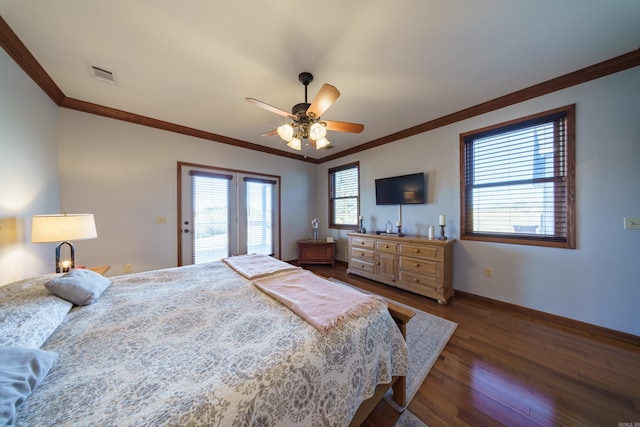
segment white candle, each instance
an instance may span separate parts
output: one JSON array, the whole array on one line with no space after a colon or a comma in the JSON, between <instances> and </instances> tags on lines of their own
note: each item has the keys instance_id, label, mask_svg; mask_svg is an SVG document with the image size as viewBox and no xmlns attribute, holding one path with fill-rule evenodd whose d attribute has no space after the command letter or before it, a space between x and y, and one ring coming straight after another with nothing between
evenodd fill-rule
<instances>
[{"instance_id":1,"label":"white candle","mask_svg":"<svg viewBox=\"0 0 640 427\"><path fill-rule=\"evenodd\" d=\"M443 226L446 225L446 215L439 215L439 225Z\"/></svg>"},{"instance_id":2,"label":"white candle","mask_svg":"<svg viewBox=\"0 0 640 427\"><path fill-rule=\"evenodd\" d=\"M398 221L396 222L396 226L399 226L397 227L401 226L401 222L399 221Z\"/></svg>"},{"instance_id":3,"label":"white candle","mask_svg":"<svg viewBox=\"0 0 640 427\"><path fill-rule=\"evenodd\" d=\"M359 217L359 220L362 220L363 218L363 217L361 214Z\"/></svg>"}]
</instances>

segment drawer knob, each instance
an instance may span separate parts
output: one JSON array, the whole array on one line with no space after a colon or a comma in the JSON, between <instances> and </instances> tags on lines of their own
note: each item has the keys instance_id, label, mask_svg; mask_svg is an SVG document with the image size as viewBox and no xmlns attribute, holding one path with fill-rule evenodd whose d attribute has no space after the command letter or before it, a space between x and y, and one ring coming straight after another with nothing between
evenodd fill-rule
<instances>
[{"instance_id":1,"label":"drawer knob","mask_svg":"<svg viewBox=\"0 0 640 427\"><path fill-rule=\"evenodd\" d=\"M414 281L415 283L419 283L421 281L419 279L415 278Z\"/></svg>"},{"instance_id":2,"label":"drawer knob","mask_svg":"<svg viewBox=\"0 0 640 427\"><path fill-rule=\"evenodd\" d=\"M384 245L386 246L384 247L388 249L390 247L388 245Z\"/></svg>"},{"instance_id":3,"label":"drawer knob","mask_svg":"<svg viewBox=\"0 0 640 427\"><path fill-rule=\"evenodd\" d=\"M419 263L415 263L414 266L416 267L420 267L420 264Z\"/></svg>"},{"instance_id":4,"label":"drawer knob","mask_svg":"<svg viewBox=\"0 0 640 427\"><path fill-rule=\"evenodd\" d=\"M366 253L361 253L361 256L364 256L365 254Z\"/></svg>"},{"instance_id":5,"label":"drawer knob","mask_svg":"<svg viewBox=\"0 0 640 427\"><path fill-rule=\"evenodd\" d=\"M365 242L361 242L362 245L365 245Z\"/></svg>"},{"instance_id":6,"label":"drawer knob","mask_svg":"<svg viewBox=\"0 0 640 427\"><path fill-rule=\"evenodd\" d=\"M414 249L414 253L420 253L420 250L418 249Z\"/></svg>"}]
</instances>

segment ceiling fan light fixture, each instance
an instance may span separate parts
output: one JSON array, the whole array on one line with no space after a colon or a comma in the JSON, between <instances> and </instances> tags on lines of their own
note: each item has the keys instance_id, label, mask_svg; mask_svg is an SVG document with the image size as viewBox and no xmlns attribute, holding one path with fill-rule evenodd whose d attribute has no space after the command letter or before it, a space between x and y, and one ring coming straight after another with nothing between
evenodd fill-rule
<instances>
[{"instance_id":1,"label":"ceiling fan light fixture","mask_svg":"<svg viewBox=\"0 0 640 427\"><path fill-rule=\"evenodd\" d=\"M245 98L246 101L292 121L291 123L284 124L271 131L261 134L261 136L273 136L277 134L283 141L287 142L287 146L298 151L302 150L302 140L307 140L304 145L310 145L318 149L329 146L330 142L326 138L327 130L342 132L361 133L365 125L355 123L321 120L321 116L336 100L340 96L340 92L332 85L325 83L312 101L308 103L307 88L313 77L312 73L304 72L299 74L298 79L304 85L305 93L304 102L296 104L292 107L291 112L286 111L253 98Z\"/></svg>"},{"instance_id":2,"label":"ceiling fan light fixture","mask_svg":"<svg viewBox=\"0 0 640 427\"><path fill-rule=\"evenodd\" d=\"M326 136L327 131L325 126L318 122L311 124L311 126L309 132L309 137L314 140L318 141Z\"/></svg>"},{"instance_id":3,"label":"ceiling fan light fixture","mask_svg":"<svg viewBox=\"0 0 640 427\"><path fill-rule=\"evenodd\" d=\"M299 138L295 137L293 137L287 145L291 148L300 151L301 149L301 141Z\"/></svg>"},{"instance_id":4,"label":"ceiling fan light fixture","mask_svg":"<svg viewBox=\"0 0 640 427\"><path fill-rule=\"evenodd\" d=\"M282 125L277 128L277 132L281 139L288 142L292 140L294 132L294 131L293 127L289 124L285 124L283 125Z\"/></svg>"},{"instance_id":5,"label":"ceiling fan light fixture","mask_svg":"<svg viewBox=\"0 0 640 427\"><path fill-rule=\"evenodd\" d=\"M321 139L316 140L316 149L320 149L329 145L330 145L330 143L327 139L326 137L319 138ZM326 134L326 131L325 132Z\"/></svg>"}]
</instances>

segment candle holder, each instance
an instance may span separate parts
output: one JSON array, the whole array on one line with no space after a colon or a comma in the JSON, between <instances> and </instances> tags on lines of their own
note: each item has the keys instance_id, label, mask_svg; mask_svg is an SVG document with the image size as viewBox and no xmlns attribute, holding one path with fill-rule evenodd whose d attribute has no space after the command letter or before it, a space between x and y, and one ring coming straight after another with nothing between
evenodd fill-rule
<instances>
[{"instance_id":1,"label":"candle holder","mask_svg":"<svg viewBox=\"0 0 640 427\"><path fill-rule=\"evenodd\" d=\"M359 223L358 232L360 233L364 233L363 220L362 218L359 219Z\"/></svg>"},{"instance_id":2,"label":"candle holder","mask_svg":"<svg viewBox=\"0 0 640 427\"><path fill-rule=\"evenodd\" d=\"M398 225L397 227L398 235L399 237L403 237L405 235L402 232L402 225Z\"/></svg>"},{"instance_id":3,"label":"candle holder","mask_svg":"<svg viewBox=\"0 0 640 427\"><path fill-rule=\"evenodd\" d=\"M445 225L440 225L440 240L447 240L446 236L445 235Z\"/></svg>"}]
</instances>

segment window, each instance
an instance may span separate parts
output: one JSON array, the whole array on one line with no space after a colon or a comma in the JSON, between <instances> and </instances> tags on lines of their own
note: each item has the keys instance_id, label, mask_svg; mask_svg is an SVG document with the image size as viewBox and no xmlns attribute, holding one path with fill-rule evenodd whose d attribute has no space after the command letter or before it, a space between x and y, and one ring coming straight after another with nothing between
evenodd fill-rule
<instances>
[{"instance_id":1,"label":"window","mask_svg":"<svg viewBox=\"0 0 640 427\"><path fill-rule=\"evenodd\" d=\"M358 225L359 203L359 162L349 164L329 169L329 228L352 229L356 229Z\"/></svg>"},{"instance_id":2,"label":"window","mask_svg":"<svg viewBox=\"0 0 640 427\"><path fill-rule=\"evenodd\" d=\"M565 107L460 135L461 157L461 239L569 248L575 248L575 154L575 104Z\"/></svg>"}]
</instances>

